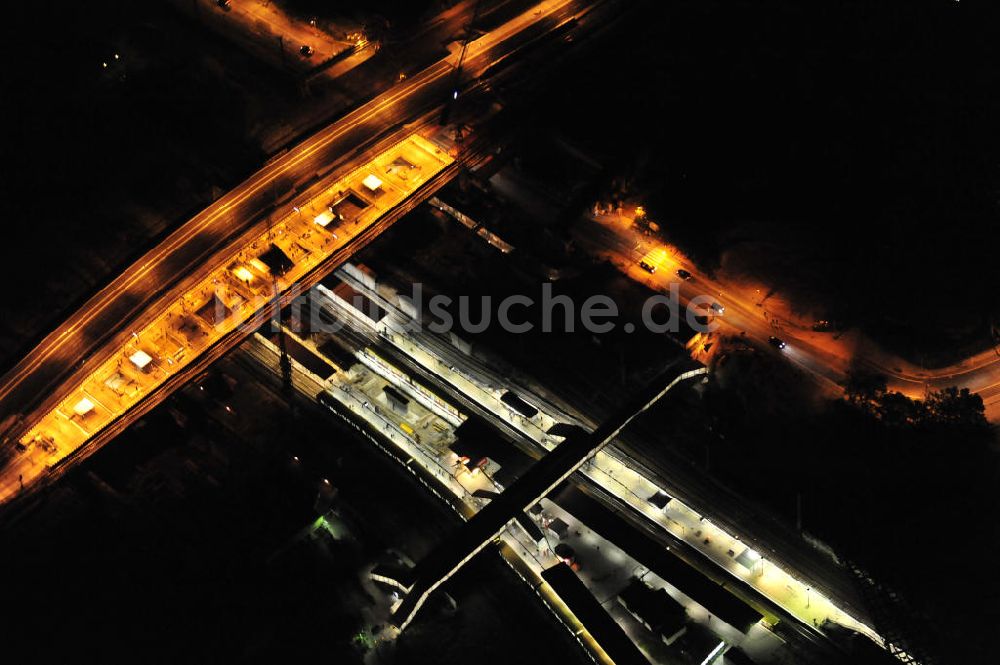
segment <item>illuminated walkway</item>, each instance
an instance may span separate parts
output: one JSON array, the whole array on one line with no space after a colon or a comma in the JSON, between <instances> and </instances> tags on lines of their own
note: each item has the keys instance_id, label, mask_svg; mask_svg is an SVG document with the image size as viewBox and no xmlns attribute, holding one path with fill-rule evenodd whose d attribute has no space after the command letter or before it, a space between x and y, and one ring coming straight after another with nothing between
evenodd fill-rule
<instances>
[{"instance_id":1,"label":"illuminated walkway","mask_svg":"<svg viewBox=\"0 0 1000 665\"><path fill-rule=\"evenodd\" d=\"M528 471L489 503L460 529L416 565L412 572L412 581L406 596L394 612L393 622L403 631L431 593L501 533L511 520L547 495L560 483L565 480L598 451L607 445L637 416L654 404L680 381L706 373L704 368L691 369L684 364L670 369L636 398L628 401L620 411L592 433L568 438L530 467Z\"/></svg>"},{"instance_id":2,"label":"illuminated walkway","mask_svg":"<svg viewBox=\"0 0 1000 665\"><path fill-rule=\"evenodd\" d=\"M446 492L462 501L456 509L466 522L491 500L478 494L477 490L503 491L487 474L469 470L450 449L423 436L417 437L403 426L403 419L390 408L382 408L377 398L383 383L397 386L436 415L430 417L446 427L441 438L448 441L454 440L454 428L468 417L447 403L424 404L421 400L420 388L402 372L367 349L355 353L360 362L325 379L313 374L292 357L293 385L307 399L314 399L317 393L323 391L356 419L367 424L371 432L377 432L394 446L396 452L387 452L409 468L414 463L439 482L432 490ZM534 591L556 618L567 627L582 647L601 665L614 665L601 646L541 575L543 571L561 562L547 543L539 544L514 519L500 535L500 553L511 567ZM280 349L258 333L242 348L264 366L273 369L279 364ZM398 629L388 624L382 631L386 640L398 637ZM308 339L296 338L318 355L323 355ZM421 407L410 406L408 417L422 413ZM394 585L400 585L396 580L382 580ZM378 441L369 434L369 440ZM286 329L286 334L295 335Z\"/></svg>"},{"instance_id":3,"label":"illuminated walkway","mask_svg":"<svg viewBox=\"0 0 1000 665\"><path fill-rule=\"evenodd\" d=\"M881 646L885 643L875 630L840 607L830 598L813 588L807 580L798 577L751 548L735 534L731 534L681 501L670 487L663 488L624 462L622 452L611 447L599 451L579 470L604 490L675 537L689 544L735 578L746 583L807 626L817 626L829 621L864 634ZM380 334L386 341L415 362L487 408L495 415L549 451L556 447L557 441L546 433L553 423L566 420L563 415L557 415L553 406L536 395L528 395L501 376L474 378L471 373L452 363L457 361L456 357L440 358L438 349L425 346L427 336L411 332L403 324L381 323ZM499 398L508 388L526 395L540 413L530 420L512 412ZM378 293L353 280L342 270L338 275L394 313L387 321L396 317L405 322L407 317L390 301L380 298ZM649 498L664 491L672 498L662 507L655 505Z\"/></svg>"},{"instance_id":4,"label":"illuminated walkway","mask_svg":"<svg viewBox=\"0 0 1000 665\"><path fill-rule=\"evenodd\" d=\"M368 230L454 161L444 151L419 135L411 135L323 189L309 200L289 210L267 230L251 238L237 250L218 255L211 273L154 316L149 324L133 333L125 344L108 350L104 361L20 439L21 452L15 472L6 473L0 486L0 501L5 500L82 446L157 392L172 378L181 374L216 343L230 335L251 332L275 297L294 289L297 283Z\"/></svg>"}]
</instances>

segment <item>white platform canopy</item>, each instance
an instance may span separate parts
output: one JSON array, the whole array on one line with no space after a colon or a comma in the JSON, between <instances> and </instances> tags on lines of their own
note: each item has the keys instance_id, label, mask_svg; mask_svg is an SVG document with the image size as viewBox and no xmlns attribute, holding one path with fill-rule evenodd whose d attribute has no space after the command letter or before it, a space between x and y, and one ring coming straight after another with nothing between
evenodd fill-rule
<instances>
[{"instance_id":1,"label":"white platform canopy","mask_svg":"<svg viewBox=\"0 0 1000 665\"><path fill-rule=\"evenodd\" d=\"M143 370L152 362L152 357L142 350L138 350L128 358L138 369Z\"/></svg>"},{"instance_id":2,"label":"white platform canopy","mask_svg":"<svg viewBox=\"0 0 1000 665\"><path fill-rule=\"evenodd\" d=\"M84 396L73 408L73 410L76 415L81 416L85 415L93 410L95 406L92 401L85 397Z\"/></svg>"},{"instance_id":3,"label":"white platform canopy","mask_svg":"<svg viewBox=\"0 0 1000 665\"><path fill-rule=\"evenodd\" d=\"M378 190L382 186L383 182L377 177L373 174L369 174L364 179L362 183L366 188L373 192Z\"/></svg>"}]
</instances>

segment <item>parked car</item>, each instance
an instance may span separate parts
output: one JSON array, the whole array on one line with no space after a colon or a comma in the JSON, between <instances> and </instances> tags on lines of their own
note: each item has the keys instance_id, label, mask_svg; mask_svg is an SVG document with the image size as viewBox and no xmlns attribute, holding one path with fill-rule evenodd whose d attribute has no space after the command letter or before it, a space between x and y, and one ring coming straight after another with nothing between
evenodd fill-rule
<instances>
[{"instance_id":1,"label":"parked car","mask_svg":"<svg viewBox=\"0 0 1000 665\"><path fill-rule=\"evenodd\" d=\"M677 276L686 281L692 279L692 273L684 269L678 269L676 272Z\"/></svg>"}]
</instances>

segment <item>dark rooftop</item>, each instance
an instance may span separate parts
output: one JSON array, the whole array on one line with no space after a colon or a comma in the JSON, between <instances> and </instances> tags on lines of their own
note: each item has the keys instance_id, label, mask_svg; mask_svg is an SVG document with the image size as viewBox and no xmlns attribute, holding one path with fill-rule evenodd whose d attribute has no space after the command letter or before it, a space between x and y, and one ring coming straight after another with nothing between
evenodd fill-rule
<instances>
[{"instance_id":1,"label":"dark rooftop","mask_svg":"<svg viewBox=\"0 0 1000 665\"><path fill-rule=\"evenodd\" d=\"M569 566L564 563L560 563L542 572L542 577L565 603L607 654L618 665L648 665L649 661L643 655L622 629L612 618L579 579Z\"/></svg>"},{"instance_id":2,"label":"dark rooftop","mask_svg":"<svg viewBox=\"0 0 1000 665\"><path fill-rule=\"evenodd\" d=\"M272 275L281 276L294 266L294 262L275 244L271 244L269 248L257 258L267 266Z\"/></svg>"},{"instance_id":3,"label":"dark rooftop","mask_svg":"<svg viewBox=\"0 0 1000 665\"><path fill-rule=\"evenodd\" d=\"M741 631L745 631L763 616L728 590L725 586L708 577L671 550L667 550L664 545L652 539L597 501L570 485L566 485L553 500L561 507L599 534L614 543L634 559L650 569L657 575L704 607L713 615Z\"/></svg>"}]
</instances>

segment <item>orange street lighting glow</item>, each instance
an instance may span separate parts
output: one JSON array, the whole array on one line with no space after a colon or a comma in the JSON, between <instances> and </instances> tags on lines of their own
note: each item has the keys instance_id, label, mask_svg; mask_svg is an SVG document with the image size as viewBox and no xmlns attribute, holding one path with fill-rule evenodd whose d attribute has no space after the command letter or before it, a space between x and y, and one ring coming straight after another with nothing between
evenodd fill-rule
<instances>
[{"instance_id":1,"label":"orange street lighting glow","mask_svg":"<svg viewBox=\"0 0 1000 665\"><path fill-rule=\"evenodd\" d=\"M314 234L313 217L291 212L274 223L268 231L248 240L245 246L232 248L214 257L215 268L179 298L150 313L149 321L129 339L130 345L105 347L101 363L78 384L61 386L61 404L36 419L20 441L34 462L24 473L24 485L44 473L45 469L76 451L98 433L156 391L165 381L182 371L219 340L238 329L272 301L275 289L282 293L413 194L422 185L445 169L454 160L430 141L414 133L317 193L314 198L296 207L318 213L336 192L351 191L368 204L348 226L336 228L341 234ZM254 273L242 264L245 255L273 244L292 260L291 268L275 280L254 280ZM416 178L411 171L406 179L386 169L400 158L420 167ZM270 274L267 265L255 258L245 262L261 274ZM149 340L149 352L135 349L131 344L136 339ZM0 496L0 502L17 491L16 484ZM169 360L161 365L153 363L154 355ZM386 172L385 181L374 176L372 172ZM369 190L378 192L378 206L374 194L364 199ZM77 418L88 414L86 428ZM67 398L83 394L85 398L67 402Z\"/></svg>"},{"instance_id":2,"label":"orange street lighting glow","mask_svg":"<svg viewBox=\"0 0 1000 665\"><path fill-rule=\"evenodd\" d=\"M128 358L138 369L145 369L152 361L152 357L148 354L141 350L138 350Z\"/></svg>"}]
</instances>

